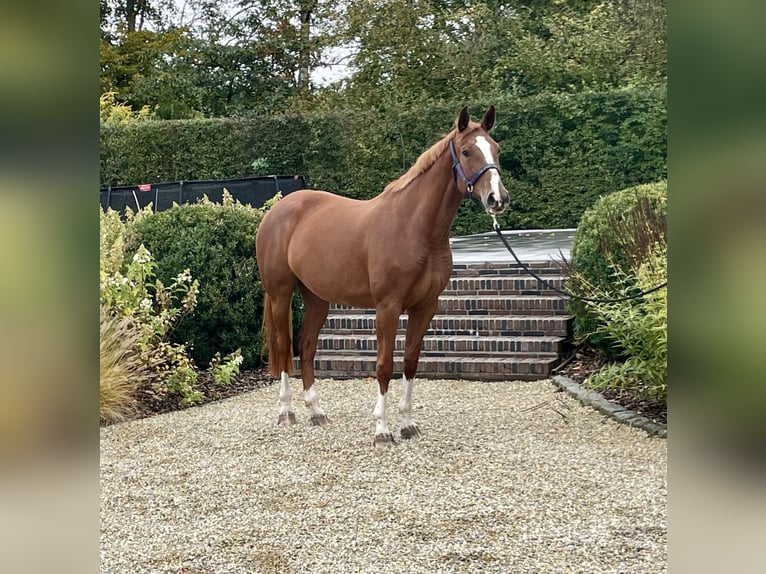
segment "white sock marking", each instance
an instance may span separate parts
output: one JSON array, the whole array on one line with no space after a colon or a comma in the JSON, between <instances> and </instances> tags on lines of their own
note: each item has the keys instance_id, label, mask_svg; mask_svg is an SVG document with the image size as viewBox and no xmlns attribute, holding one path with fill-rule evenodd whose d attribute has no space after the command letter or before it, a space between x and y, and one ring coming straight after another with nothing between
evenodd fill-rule
<instances>
[{"instance_id":1,"label":"white sock marking","mask_svg":"<svg viewBox=\"0 0 766 574\"><path fill-rule=\"evenodd\" d=\"M386 404L387 394L381 394L378 388L378 396L373 413L376 425L375 435L390 434L386 421Z\"/></svg>"},{"instance_id":2,"label":"white sock marking","mask_svg":"<svg viewBox=\"0 0 766 574\"><path fill-rule=\"evenodd\" d=\"M310 388L304 391L304 399L307 406L311 412L311 416L325 416L326 414L324 410L320 407L319 402L319 398L318 394L314 388L314 384Z\"/></svg>"},{"instance_id":3,"label":"white sock marking","mask_svg":"<svg viewBox=\"0 0 766 574\"><path fill-rule=\"evenodd\" d=\"M491 146L488 140L483 136L476 136L476 145L482 153L486 164L495 164L491 151ZM493 170L489 170L490 180L490 194L494 194L496 202L499 203L501 198L500 189L500 177L497 170L491 169Z\"/></svg>"},{"instance_id":4,"label":"white sock marking","mask_svg":"<svg viewBox=\"0 0 766 574\"><path fill-rule=\"evenodd\" d=\"M412 417L411 407L412 395L412 390L414 379L408 380L403 374L402 381L402 389L399 402L400 424L402 429L415 426Z\"/></svg>"},{"instance_id":5,"label":"white sock marking","mask_svg":"<svg viewBox=\"0 0 766 574\"><path fill-rule=\"evenodd\" d=\"M284 370L281 374L281 379L279 392L280 414L285 414L293 412L291 404L292 395L290 385L290 380L288 374Z\"/></svg>"}]
</instances>

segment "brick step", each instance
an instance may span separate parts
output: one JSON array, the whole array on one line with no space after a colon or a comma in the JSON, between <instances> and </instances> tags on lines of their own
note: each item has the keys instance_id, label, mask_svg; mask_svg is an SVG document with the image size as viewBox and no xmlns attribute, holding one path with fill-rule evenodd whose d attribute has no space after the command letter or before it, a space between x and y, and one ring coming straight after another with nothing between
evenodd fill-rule
<instances>
[{"instance_id":1,"label":"brick step","mask_svg":"<svg viewBox=\"0 0 766 574\"><path fill-rule=\"evenodd\" d=\"M479 263L477 264L453 264L452 277L488 277L500 275L503 276L525 276L530 277L529 272L517 264L499 263ZM539 261L537 262L525 262L528 267L536 274L542 276L560 276L565 269L564 266L554 261Z\"/></svg>"},{"instance_id":2,"label":"brick step","mask_svg":"<svg viewBox=\"0 0 766 574\"><path fill-rule=\"evenodd\" d=\"M566 337L570 335L572 316L567 315L545 316L523 315L508 316L488 315L437 315L433 319L426 335L460 335L513 337L518 336L531 336L535 337L550 336ZM376 318L373 313L338 314L329 316L323 328L323 333L344 334L369 334L375 332ZM406 314L399 318L398 329L405 332L408 320Z\"/></svg>"},{"instance_id":3,"label":"brick step","mask_svg":"<svg viewBox=\"0 0 766 574\"><path fill-rule=\"evenodd\" d=\"M502 315L506 316L510 314L537 315L561 315L566 314L567 301L559 297L535 295L516 295L512 296L500 295L488 295L479 297L472 295L456 295L446 294L439 298L439 313L453 315L463 314L474 315Z\"/></svg>"},{"instance_id":4,"label":"brick step","mask_svg":"<svg viewBox=\"0 0 766 574\"><path fill-rule=\"evenodd\" d=\"M495 295L548 295L552 296L558 293L533 277L493 276L495 277L452 277L441 296L460 295L488 296ZM543 277L547 283L557 288L562 289L566 280L562 275Z\"/></svg>"},{"instance_id":5,"label":"brick step","mask_svg":"<svg viewBox=\"0 0 766 574\"><path fill-rule=\"evenodd\" d=\"M445 292L439 299L437 314L462 315L513 315L517 314L530 315L567 315L567 300L553 296L523 295L508 296L504 295L490 295L478 297L474 295L454 295ZM349 306L335 304L331 306L331 314L357 314L360 309ZM364 314L374 314L374 309L363 309Z\"/></svg>"},{"instance_id":6,"label":"brick step","mask_svg":"<svg viewBox=\"0 0 766 574\"><path fill-rule=\"evenodd\" d=\"M442 357L422 356L419 361L417 375L418 377L477 380L538 380L548 378L552 369L560 362L557 356L536 358L452 357ZM318 353L313 364L318 376L332 378L351 378L374 377L376 372L376 358L372 356L330 354ZM403 360L401 356L394 356L394 378L400 378L403 367ZM296 371L300 371L300 359L294 358Z\"/></svg>"},{"instance_id":7,"label":"brick step","mask_svg":"<svg viewBox=\"0 0 766 574\"><path fill-rule=\"evenodd\" d=\"M510 337L455 335L445 335L437 336L431 335L423 338L422 353L434 356L438 355L457 354L461 356L508 354L532 356L557 355L562 352L566 340L561 337ZM318 351L326 353L332 352L374 355L377 351L377 337L373 334L340 335L329 333L319 335ZM395 352L404 352L405 334L396 335Z\"/></svg>"}]
</instances>

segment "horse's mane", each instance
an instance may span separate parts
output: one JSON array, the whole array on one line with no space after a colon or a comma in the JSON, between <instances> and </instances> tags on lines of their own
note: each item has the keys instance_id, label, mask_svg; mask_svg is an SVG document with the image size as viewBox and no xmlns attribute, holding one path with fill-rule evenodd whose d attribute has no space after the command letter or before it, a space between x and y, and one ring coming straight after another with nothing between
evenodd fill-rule
<instances>
[{"instance_id":1,"label":"horse's mane","mask_svg":"<svg viewBox=\"0 0 766 574\"><path fill-rule=\"evenodd\" d=\"M397 179L391 182L386 186L384 191L389 192L396 192L401 190L408 186L413 180L430 168L447 149L450 140L454 137L456 130L453 130L444 136L426 151L421 154L415 163L410 169ZM467 129L470 131L474 128L480 125L471 121Z\"/></svg>"}]
</instances>

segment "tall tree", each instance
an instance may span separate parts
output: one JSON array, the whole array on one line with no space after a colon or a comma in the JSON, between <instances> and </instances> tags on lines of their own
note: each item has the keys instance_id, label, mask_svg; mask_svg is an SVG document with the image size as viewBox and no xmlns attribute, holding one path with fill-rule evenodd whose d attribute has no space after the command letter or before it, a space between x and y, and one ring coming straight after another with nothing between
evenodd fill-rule
<instances>
[{"instance_id":1,"label":"tall tree","mask_svg":"<svg viewBox=\"0 0 766 574\"><path fill-rule=\"evenodd\" d=\"M460 89L466 71L457 66L455 47L463 43L471 33L472 23L462 2L438 2L395 0L353 2L348 8L345 41L356 49L351 63L355 73L351 81L350 91L374 106L385 106L388 100L403 103L432 98L438 99L452 96L455 91Z\"/></svg>"},{"instance_id":2,"label":"tall tree","mask_svg":"<svg viewBox=\"0 0 766 574\"><path fill-rule=\"evenodd\" d=\"M440 100L466 101L509 92L528 94L543 91L572 91L665 80L665 0L651 0L307 0L100 0L102 35L102 89L115 91L117 99L138 109L148 104L166 118L273 112L336 105L384 108ZM333 49L348 56L351 74L341 83L318 90L311 80L313 72Z\"/></svg>"},{"instance_id":3,"label":"tall tree","mask_svg":"<svg viewBox=\"0 0 766 574\"><path fill-rule=\"evenodd\" d=\"M160 117L177 117L225 115L284 110L311 96L311 71L320 63L324 48L331 44L333 22L340 17L342 0L188 0L174 4L172 0L140 0L140 5L126 4L127 0L102 0L102 90L115 89L119 100L136 108L146 105L157 107ZM147 15L131 24L125 19L129 13L137 14L139 6Z\"/></svg>"},{"instance_id":4,"label":"tall tree","mask_svg":"<svg viewBox=\"0 0 766 574\"><path fill-rule=\"evenodd\" d=\"M347 96L363 105L379 106L386 100L402 102L451 98L462 100L510 92L526 94L544 91L573 91L589 88L606 88L638 81L657 83L665 80L665 2L661 0L535 0L498 1L424 0L360 0L349 5L344 41L355 48L352 62L354 73Z\"/></svg>"},{"instance_id":5,"label":"tall tree","mask_svg":"<svg viewBox=\"0 0 766 574\"><path fill-rule=\"evenodd\" d=\"M99 0L100 4L101 24L102 37L120 30L129 33L150 29L159 30L166 28L172 21L177 9L176 0Z\"/></svg>"},{"instance_id":6,"label":"tall tree","mask_svg":"<svg viewBox=\"0 0 766 574\"><path fill-rule=\"evenodd\" d=\"M590 87L613 87L637 80L662 81L665 73L664 56L665 48L664 3L653 0L598 1L597 2L555 3L546 9L530 13L526 19L511 18L502 29L501 36L507 48L497 59L496 78L501 89L528 92L544 90L578 90Z\"/></svg>"}]
</instances>

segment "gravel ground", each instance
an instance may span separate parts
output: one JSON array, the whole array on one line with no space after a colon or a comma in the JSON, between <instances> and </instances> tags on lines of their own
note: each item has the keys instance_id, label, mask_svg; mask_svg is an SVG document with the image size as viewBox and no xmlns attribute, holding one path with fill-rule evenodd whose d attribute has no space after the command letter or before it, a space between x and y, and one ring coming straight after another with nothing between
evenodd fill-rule
<instances>
[{"instance_id":1,"label":"gravel ground","mask_svg":"<svg viewBox=\"0 0 766 574\"><path fill-rule=\"evenodd\" d=\"M318 391L332 424L324 427L309 427L307 410L299 399L300 382L292 381L298 425L276 429L277 385L208 405L101 428L101 572L266 573L308 572L396 574L446 572L573 573L658 573L666 571L666 442L620 424L576 403L548 381L494 383L416 380L413 395L414 416L424 436L384 450L372 448L373 418L376 384L371 380L318 381ZM398 436L396 406L400 384L393 382L388 404L390 429Z\"/></svg>"}]
</instances>

